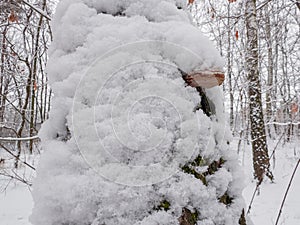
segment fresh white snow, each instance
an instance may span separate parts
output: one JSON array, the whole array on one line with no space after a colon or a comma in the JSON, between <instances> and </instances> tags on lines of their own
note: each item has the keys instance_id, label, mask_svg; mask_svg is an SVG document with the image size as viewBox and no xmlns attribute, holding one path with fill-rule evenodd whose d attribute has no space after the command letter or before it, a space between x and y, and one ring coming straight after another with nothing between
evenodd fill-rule
<instances>
[{"instance_id":1,"label":"fresh white snow","mask_svg":"<svg viewBox=\"0 0 300 225\"><path fill-rule=\"evenodd\" d=\"M289 182L297 162L300 156L300 149L296 139L293 143L286 143L283 147L281 143L280 146L275 152L275 167L273 173L275 177L274 183L266 182L263 183L260 189L260 194L256 196L252 205L251 216L253 223L257 225L273 225L275 224L280 207L282 201ZM300 212L299 208L300 204L300 195L299 191L300 183L300 171L298 170L295 175L286 200L279 222L280 225L300 225ZM245 153L243 166L247 179L247 186L244 190L243 194L247 203L249 203L251 199L256 186L256 184L252 179L252 167L251 154ZM277 144L278 140L269 141L270 155ZM250 152L250 146L248 146L246 151ZM271 165L274 165L273 159ZM240 161L243 161L242 157Z\"/></svg>"},{"instance_id":2,"label":"fresh white snow","mask_svg":"<svg viewBox=\"0 0 300 225\"><path fill-rule=\"evenodd\" d=\"M176 225L184 207L200 212L199 219L204 225L237 223L244 207L242 177L235 155L228 148L227 141L230 137L224 118L222 93L220 86L207 90L207 95L214 103L217 114L210 118L204 114L202 110L192 111L200 102L200 95L194 88L186 87L180 70L187 72L198 70L222 70L223 60L211 42L192 23L188 13L183 10L186 6L186 1L164 0L148 0L112 1L64 0L59 3L53 22L54 41L51 46L48 68L49 81L54 93L53 103L49 120L43 124L40 134L42 147L45 152L41 158L33 188L33 196L35 204L31 218L32 223L47 225L68 223L101 225L125 225L132 224L149 225L156 224L159 217L161 225ZM209 164L222 158L225 162L221 169L207 176L207 185L180 169L189 161L195 159L200 154L205 161L197 169L205 171ZM170 209L165 213L154 209L164 200L170 201ZM218 200L226 193L235 199L229 207Z\"/></svg>"},{"instance_id":3,"label":"fresh white snow","mask_svg":"<svg viewBox=\"0 0 300 225\"><path fill-rule=\"evenodd\" d=\"M223 61L209 40L201 34L198 28L193 25L189 16L184 10L187 1L179 0L110 0L62 0L59 4L53 23L54 42L51 47L48 67L49 81L54 93L50 119L44 123L39 135L42 141L43 150L33 188L34 207L31 214L32 203L29 193L23 187L9 188L0 205L1 212L0 223L27 224L27 215L31 213L30 220L35 225L71 224L114 225L172 225L177 224L183 207L200 211L201 225L224 224L229 225L236 224L245 205L242 194L243 186L243 175L237 161L235 142L230 146L226 143L231 137L223 111L223 100L221 88L217 87L207 90L207 95L213 102L216 108L216 115L209 119L201 110L193 113L193 108L199 103L200 97L194 88L186 87L178 68L186 72L211 69L220 70L223 65ZM263 183L261 190L261 196L256 197L250 215L256 224L272 224L276 218L276 208L280 205L294 160L299 154L292 157L280 147L280 152L276 156L281 159L276 166L275 177L279 176L275 184ZM204 172L210 163L222 157L225 161L221 168L213 174L207 176L207 185L203 184L200 180L180 170L180 166L200 155L205 163L196 169ZM242 164L245 169L248 186L243 192L248 203L254 187L251 171L251 158L248 145ZM288 221L288 225L300 219L294 206L297 202L288 202L283 214L282 221ZM217 200L225 193L234 198L233 203L227 206ZM164 200L171 202L169 211L153 210ZM5 206L13 202L20 207L20 211ZM300 182L297 176L293 185ZM18 204L18 200L27 204Z\"/></svg>"},{"instance_id":4,"label":"fresh white snow","mask_svg":"<svg viewBox=\"0 0 300 225\"><path fill-rule=\"evenodd\" d=\"M280 205L296 162L300 155L300 150L296 143L292 143L290 144L280 145L276 152L276 164L274 172L275 177L275 181L272 185L270 182L264 182L260 189L260 195L256 196L255 197L250 214L251 219L254 225L274 225L279 211ZM32 225L28 220L33 206L33 202L30 189L24 185L19 183L15 183L8 186L7 191L0 193L0 224L3 225ZM300 172L297 171L286 200L279 223L281 225L300 225L300 209L299 211L300 199L299 189L300 183ZM244 197L248 206L255 188L256 184L253 180L252 171L252 161L251 149L249 145L245 145L245 153L241 152L239 159L245 174L246 186L243 192ZM2 188L6 186L8 180L0 179L0 187ZM269 141L271 151L276 146L277 141ZM232 148L236 148L238 140L236 138L231 144Z\"/></svg>"},{"instance_id":5,"label":"fresh white snow","mask_svg":"<svg viewBox=\"0 0 300 225\"><path fill-rule=\"evenodd\" d=\"M15 183L8 186L6 191L0 193L0 225L30 225L29 218L33 207L33 203L31 194L30 189L25 184ZM0 187L3 188L7 184L8 180L0 180Z\"/></svg>"}]
</instances>

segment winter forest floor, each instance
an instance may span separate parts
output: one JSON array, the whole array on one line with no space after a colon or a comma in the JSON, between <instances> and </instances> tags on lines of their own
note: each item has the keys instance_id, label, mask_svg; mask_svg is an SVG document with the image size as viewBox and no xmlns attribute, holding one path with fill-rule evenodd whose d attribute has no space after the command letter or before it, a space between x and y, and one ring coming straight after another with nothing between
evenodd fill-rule
<instances>
[{"instance_id":1,"label":"winter forest floor","mask_svg":"<svg viewBox=\"0 0 300 225\"><path fill-rule=\"evenodd\" d=\"M280 143L275 152L275 160L272 159L272 168L275 179L274 184L267 181L262 184L260 190L260 194L255 196L250 215L254 225L274 225L277 217L282 200L295 166L300 156L299 140L284 145ZM30 225L28 218L30 216L33 205L30 188L23 184L13 181L6 187L8 181L0 177L0 190L6 189L5 191L0 193L0 225ZM278 224L283 225L300 225L300 195L299 191L300 183L300 172L297 170L289 192ZM243 193L247 206L248 207L256 185L252 177L252 162L251 147L242 141L240 153L240 162L244 170L246 186ZM271 153L273 151L278 141L274 140L275 141L269 141L269 149ZM233 149L237 149L238 144L238 140L234 140L231 144Z\"/></svg>"}]
</instances>

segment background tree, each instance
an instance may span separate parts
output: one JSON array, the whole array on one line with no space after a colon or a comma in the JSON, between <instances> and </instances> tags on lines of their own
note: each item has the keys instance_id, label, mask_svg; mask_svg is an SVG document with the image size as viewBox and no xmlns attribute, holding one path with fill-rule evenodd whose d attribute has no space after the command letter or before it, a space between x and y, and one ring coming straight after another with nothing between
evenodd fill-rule
<instances>
[{"instance_id":1,"label":"background tree","mask_svg":"<svg viewBox=\"0 0 300 225\"><path fill-rule=\"evenodd\" d=\"M246 22L246 57L246 73L248 81L249 108L250 110L249 117L250 115L251 132L251 136L253 156L254 173L254 177L257 178L259 183L263 182L264 175L268 176L272 181L273 176L269 169L270 165L269 161L267 141L266 137L265 124L263 114L261 91L259 72L258 40L258 27L256 15L256 0L247 0L245 5L246 9Z\"/></svg>"},{"instance_id":2,"label":"background tree","mask_svg":"<svg viewBox=\"0 0 300 225\"><path fill-rule=\"evenodd\" d=\"M258 70L261 92L261 101L263 112L266 115L264 121L268 137L274 139L278 139L284 143L293 139L299 139L299 125L300 121L299 112L299 92L300 88L299 79L296 74L299 72L299 35L299 11L295 2L291 1L266 1L256 0L257 39ZM244 149L242 143L250 144L250 136L251 130L248 88L250 85L248 81L246 55L247 50L246 13L246 5L247 1L231 1L225 0L221 1L209 0L196 1L191 8L195 21L201 30L207 34L213 40L223 56L226 57L226 78L224 88L226 99L225 103L229 113L228 119L229 119L234 136L239 138L238 151L240 152ZM271 155L275 157L276 153Z\"/></svg>"},{"instance_id":3,"label":"background tree","mask_svg":"<svg viewBox=\"0 0 300 225\"><path fill-rule=\"evenodd\" d=\"M23 165L27 158L26 154L38 153L37 133L41 124L48 118L48 114L50 107L50 102L51 90L49 86L45 68L48 57L47 55L48 47L52 38L48 15L51 15L53 8L55 2L44 0L27 1L17 0L5 0L0 2L0 28L1 36L0 40L1 48L0 100L0 147L8 153L5 157L8 165L14 159L14 165L17 169L20 160ZM9 176L13 175L8 170L4 173Z\"/></svg>"}]
</instances>

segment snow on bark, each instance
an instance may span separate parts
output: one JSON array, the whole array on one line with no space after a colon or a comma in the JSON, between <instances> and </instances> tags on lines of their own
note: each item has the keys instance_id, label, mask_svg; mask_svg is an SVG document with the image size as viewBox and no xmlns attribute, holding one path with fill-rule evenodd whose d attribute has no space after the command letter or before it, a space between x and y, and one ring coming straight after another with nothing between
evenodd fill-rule
<instances>
[{"instance_id":1,"label":"snow on bark","mask_svg":"<svg viewBox=\"0 0 300 225\"><path fill-rule=\"evenodd\" d=\"M185 10L186 1L176 0L111 0L62 0L58 6L56 15L53 20L54 36L48 68L49 78L54 93L53 104L49 119L43 126L40 135L44 152L41 158L33 193L35 205L31 219L32 223L42 225L84 224L101 225L123 225L134 224L138 225L211 224L238 224L241 217L244 202L241 196L243 179L235 154L228 149L229 132L224 121L222 95L220 87L203 90L202 97L208 99L215 109L210 118L200 108L194 110L201 100L198 92L195 88L187 87L181 72L189 73L193 71L220 71L224 63L210 42L192 25L189 17Z\"/></svg>"},{"instance_id":2,"label":"snow on bark","mask_svg":"<svg viewBox=\"0 0 300 225\"><path fill-rule=\"evenodd\" d=\"M253 155L254 177L261 183L265 175L272 180L273 176L269 169L270 165L269 160L267 143L265 127L263 113L261 93L261 88L258 67L258 25L256 19L256 0L246 0L246 18L247 40L246 67L248 83L248 88L249 102L250 112L251 134Z\"/></svg>"}]
</instances>

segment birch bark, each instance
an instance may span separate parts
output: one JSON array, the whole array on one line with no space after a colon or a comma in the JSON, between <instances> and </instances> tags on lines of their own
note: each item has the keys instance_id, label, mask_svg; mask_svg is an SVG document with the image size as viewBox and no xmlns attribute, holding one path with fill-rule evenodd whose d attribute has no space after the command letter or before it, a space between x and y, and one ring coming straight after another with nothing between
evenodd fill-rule
<instances>
[{"instance_id":1,"label":"birch bark","mask_svg":"<svg viewBox=\"0 0 300 225\"><path fill-rule=\"evenodd\" d=\"M260 184L263 180L265 175L272 180L273 176L269 168L270 167L267 143L265 127L262 104L261 91L258 63L259 58L258 53L258 25L256 17L256 0L246 0L246 27L247 37L246 44L247 42L246 57L246 71L248 82L248 90L249 100L250 116L251 132L252 146L253 156L254 176Z\"/></svg>"}]
</instances>

